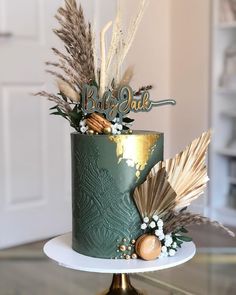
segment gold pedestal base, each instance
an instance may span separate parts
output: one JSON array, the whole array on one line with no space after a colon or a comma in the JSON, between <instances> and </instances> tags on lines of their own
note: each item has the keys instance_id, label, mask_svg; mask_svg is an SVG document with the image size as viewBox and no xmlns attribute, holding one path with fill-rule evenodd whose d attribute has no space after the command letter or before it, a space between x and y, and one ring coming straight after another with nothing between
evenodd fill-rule
<instances>
[{"instance_id":1,"label":"gold pedestal base","mask_svg":"<svg viewBox=\"0 0 236 295\"><path fill-rule=\"evenodd\" d=\"M139 291L136 290L131 284L130 279L128 274L114 274L111 286L108 292L104 292L104 293L100 295L145 295Z\"/></svg>"}]
</instances>

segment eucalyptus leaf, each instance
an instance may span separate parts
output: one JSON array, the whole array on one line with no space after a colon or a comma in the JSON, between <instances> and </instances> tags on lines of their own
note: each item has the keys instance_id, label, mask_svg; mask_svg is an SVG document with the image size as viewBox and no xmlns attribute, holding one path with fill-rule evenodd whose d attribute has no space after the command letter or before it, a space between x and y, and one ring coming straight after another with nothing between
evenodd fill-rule
<instances>
[{"instance_id":1,"label":"eucalyptus leaf","mask_svg":"<svg viewBox=\"0 0 236 295\"><path fill-rule=\"evenodd\" d=\"M48 109L51 110L57 109L57 107L59 106L56 105Z\"/></svg>"},{"instance_id":2,"label":"eucalyptus leaf","mask_svg":"<svg viewBox=\"0 0 236 295\"><path fill-rule=\"evenodd\" d=\"M188 230L186 228L182 227L180 230L180 232L184 233L188 233Z\"/></svg>"},{"instance_id":3,"label":"eucalyptus leaf","mask_svg":"<svg viewBox=\"0 0 236 295\"><path fill-rule=\"evenodd\" d=\"M191 242L192 240L192 238L187 236L178 236L178 239L185 242Z\"/></svg>"},{"instance_id":4,"label":"eucalyptus leaf","mask_svg":"<svg viewBox=\"0 0 236 295\"><path fill-rule=\"evenodd\" d=\"M123 117L123 122L126 123L130 123L134 122L134 119L133 119L126 117L124 119Z\"/></svg>"}]
</instances>

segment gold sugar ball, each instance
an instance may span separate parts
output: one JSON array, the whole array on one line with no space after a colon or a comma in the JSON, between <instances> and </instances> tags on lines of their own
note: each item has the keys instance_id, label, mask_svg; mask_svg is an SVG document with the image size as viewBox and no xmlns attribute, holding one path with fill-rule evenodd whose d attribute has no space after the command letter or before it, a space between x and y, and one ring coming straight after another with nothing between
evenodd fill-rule
<instances>
[{"instance_id":1,"label":"gold sugar ball","mask_svg":"<svg viewBox=\"0 0 236 295\"><path fill-rule=\"evenodd\" d=\"M133 253L131 257L133 258L131 259L137 259L137 254L135 253Z\"/></svg>"},{"instance_id":2,"label":"gold sugar ball","mask_svg":"<svg viewBox=\"0 0 236 295\"><path fill-rule=\"evenodd\" d=\"M90 135L94 135L94 130L88 130L88 134Z\"/></svg>"},{"instance_id":3,"label":"gold sugar ball","mask_svg":"<svg viewBox=\"0 0 236 295\"><path fill-rule=\"evenodd\" d=\"M130 260L130 255L126 255L125 258L126 260Z\"/></svg>"},{"instance_id":4,"label":"gold sugar ball","mask_svg":"<svg viewBox=\"0 0 236 295\"><path fill-rule=\"evenodd\" d=\"M119 249L121 250L119 251L125 252L127 248L125 245L121 245Z\"/></svg>"},{"instance_id":5,"label":"gold sugar ball","mask_svg":"<svg viewBox=\"0 0 236 295\"><path fill-rule=\"evenodd\" d=\"M138 256L144 260L146 260L148 261L157 259L160 255L162 246L160 241L155 235L151 235L145 234L138 239L136 243L135 250Z\"/></svg>"},{"instance_id":6,"label":"gold sugar ball","mask_svg":"<svg viewBox=\"0 0 236 295\"><path fill-rule=\"evenodd\" d=\"M133 134L133 130L129 129L131 130L128 130L129 135L130 134Z\"/></svg>"},{"instance_id":7,"label":"gold sugar ball","mask_svg":"<svg viewBox=\"0 0 236 295\"><path fill-rule=\"evenodd\" d=\"M133 244L133 246L136 242L137 241L133 239L132 241L131 239L131 244Z\"/></svg>"},{"instance_id":8,"label":"gold sugar ball","mask_svg":"<svg viewBox=\"0 0 236 295\"><path fill-rule=\"evenodd\" d=\"M131 246L129 246L126 248L130 251L132 249Z\"/></svg>"},{"instance_id":9,"label":"gold sugar ball","mask_svg":"<svg viewBox=\"0 0 236 295\"><path fill-rule=\"evenodd\" d=\"M107 135L111 134L112 132L112 131L111 127L106 127L103 129L103 133Z\"/></svg>"},{"instance_id":10,"label":"gold sugar ball","mask_svg":"<svg viewBox=\"0 0 236 295\"><path fill-rule=\"evenodd\" d=\"M99 135L99 133L97 132L95 132L95 135Z\"/></svg>"},{"instance_id":11,"label":"gold sugar ball","mask_svg":"<svg viewBox=\"0 0 236 295\"><path fill-rule=\"evenodd\" d=\"M128 240L125 238L124 237L123 242L126 242Z\"/></svg>"}]
</instances>

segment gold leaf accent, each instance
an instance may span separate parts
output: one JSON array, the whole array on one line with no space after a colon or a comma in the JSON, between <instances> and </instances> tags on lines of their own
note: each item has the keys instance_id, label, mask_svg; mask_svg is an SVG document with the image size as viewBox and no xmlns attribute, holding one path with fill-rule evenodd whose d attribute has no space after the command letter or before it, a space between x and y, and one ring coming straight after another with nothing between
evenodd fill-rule
<instances>
[{"instance_id":1,"label":"gold leaf accent","mask_svg":"<svg viewBox=\"0 0 236 295\"><path fill-rule=\"evenodd\" d=\"M119 164L122 160L126 160L127 165L131 167L136 167L136 177L139 178L141 173L145 168L150 157L156 145L157 140L159 139L160 135L156 134L135 134L131 135L118 135L109 137L110 140L116 143L117 147L116 152L118 159Z\"/></svg>"}]
</instances>

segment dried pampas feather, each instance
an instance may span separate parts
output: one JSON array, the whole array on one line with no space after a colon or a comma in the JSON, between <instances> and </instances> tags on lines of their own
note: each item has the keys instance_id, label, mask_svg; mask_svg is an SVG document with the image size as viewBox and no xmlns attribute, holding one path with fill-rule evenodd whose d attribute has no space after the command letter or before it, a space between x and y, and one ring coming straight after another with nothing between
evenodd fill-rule
<instances>
[{"instance_id":1,"label":"dried pampas feather","mask_svg":"<svg viewBox=\"0 0 236 295\"><path fill-rule=\"evenodd\" d=\"M137 14L131 22L126 34L125 35L121 27L122 19L122 15L120 7L120 1L118 1L118 5L116 18L113 27L111 42L108 52L106 63L106 87L110 87L112 80L114 79L116 85L121 79L121 71L122 65L133 43L134 39L148 2L148 0L142 0L139 2L139 6Z\"/></svg>"},{"instance_id":2,"label":"dried pampas feather","mask_svg":"<svg viewBox=\"0 0 236 295\"><path fill-rule=\"evenodd\" d=\"M121 55L121 57L119 61L120 66L121 66L125 59L132 45L136 34L139 26L143 17L145 10L149 1L147 0L141 0L141 3L140 1L138 12L135 18L132 20L128 30L127 36L124 41L124 46L123 51Z\"/></svg>"},{"instance_id":3,"label":"dried pampas feather","mask_svg":"<svg viewBox=\"0 0 236 295\"><path fill-rule=\"evenodd\" d=\"M72 88L71 87L69 84L62 80L58 80L57 83L58 87L60 92L62 93L72 101L76 103L80 101L80 94Z\"/></svg>"},{"instance_id":4,"label":"dried pampas feather","mask_svg":"<svg viewBox=\"0 0 236 295\"><path fill-rule=\"evenodd\" d=\"M230 230L226 227L220 223L216 221L212 221L208 218L200 215L198 214L193 214L189 212L178 212L180 213L173 212L173 213L170 218L166 219L164 223L164 232L167 234L171 233L182 227L187 227L193 225L211 225L224 231L229 235L232 237L235 237L235 234Z\"/></svg>"},{"instance_id":5,"label":"dried pampas feather","mask_svg":"<svg viewBox=\"0 0 236 295\"><path fill-rule=\"evenodd\" d=\"M38 96L45 97L50 101L54 102L61 110L67 114L69 114L72 110L69 103L65 101L57 96L53 94L49 93L45 91L40 91L42 92L35 93L34 96Z\"/></svg>"},{"instance_id":6,"label":"dried pampas feather","mask_svg":"<svg viewBox=\"0 0 236 295\"><path fill-rule=\"evenodd\" d=\"M59 50L53 49L54 53L60 57L66 64L70 70L65 73L66 75L70 76L70 72L71 73L77 73L80 78L75 81L79 84L80 88L84 83L88 83L95 79L94 56L93 39L91 27L90 23L86 24L82 7L80 6L78 8L75 0L65 0L65 8L60 7L56 16L56 18L61 26L61 28L53 31L63 42L65 46L67 53L65 54L60 52ZM65 64L62 64L62 70L65 66ZM72 76L74 79L74 74Z\"/></svg>"},{"instance_id":7,"label":"dried pampas feather","mask_svg":"<svg viewBox=\"0 0 236 295\"><path fill-rule=\"evenodd\" d=\"M162 215L162 216L171 211L180 209L190 205L191 202L203 194L204 190L208 181L207 170L205 162L207 149L210 142L211 133L209 130L199 138L195 140L182 152L171 159L159 162L150 172L145 182L135 189L134 194L134 199L140 213L143 217L146 216L150 217L155 214Z\"/></svg>"}]
</instances>

